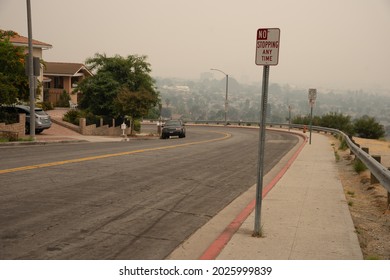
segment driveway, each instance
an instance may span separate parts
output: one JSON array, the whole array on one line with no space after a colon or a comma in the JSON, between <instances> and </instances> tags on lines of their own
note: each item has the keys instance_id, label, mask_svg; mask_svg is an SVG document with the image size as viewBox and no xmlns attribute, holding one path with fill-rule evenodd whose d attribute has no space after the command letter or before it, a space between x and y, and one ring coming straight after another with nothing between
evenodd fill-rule
<instances>
[{"instance_id":1,"label":"driveway","mask_svg":"<svg viewBox=\"0 0 390 280\"><path fill-rule=\"evenodd\" d=\"M39 141L62 140L69 140L81 135L81 134L78 133L72 130L52 122L52 124L51 128L45 130L39 134L36 134L36 139ZM56 109L47 111L46 112L51 116L52 120L55 119L62 120L63 115L70 109L65 109L60 108Z\"/></svg>"}]
</instances>

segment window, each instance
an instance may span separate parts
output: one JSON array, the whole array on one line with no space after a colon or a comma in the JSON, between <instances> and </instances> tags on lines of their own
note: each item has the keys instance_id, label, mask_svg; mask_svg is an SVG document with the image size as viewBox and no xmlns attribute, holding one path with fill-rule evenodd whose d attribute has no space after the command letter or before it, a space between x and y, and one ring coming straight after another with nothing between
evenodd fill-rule
<instances>
[{"instance_id":1,"label":"window","mask_svg":"<svg viewBox=\"0 0 390 280\"><path fill-rule=\"evenodd\" d=\"M54 77L54 88L61 89L63 88L63 77Z\"/></svg>"},{"instance_id":2,"label":"window","mask_svg":"<svg viewBox=\"0 0 390 280\"><path fill-rule=\"evenodd\" d=\"M79 81L79 77L71 77L71 84L72 88L76 87Z\"/></svg>"}]
</instances>

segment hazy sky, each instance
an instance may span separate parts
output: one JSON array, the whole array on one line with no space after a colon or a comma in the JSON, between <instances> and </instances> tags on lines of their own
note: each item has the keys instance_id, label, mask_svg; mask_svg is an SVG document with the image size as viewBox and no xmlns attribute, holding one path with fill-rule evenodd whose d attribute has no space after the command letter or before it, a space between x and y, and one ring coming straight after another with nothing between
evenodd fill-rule
<instances>
[{"instance_id":1,"label":"hazy sky","mask_svg":"<svg viewBox=\"0 0 390 280\"><path fill-rule=\"evenodd\" d=\"M281 28L280 43L279 65L270 67L270 83L274 82L294 84L298 86L361 89L377 88L390 89L390 0L297 0L293 1L281 0L163 0L114 0L107 1L85 0L31 0L33 37L38 40L52 44L53 48L44 52L44 61L81 62L97 53L105 53L110 56L117 54L124 56L131 54L147 55L153 71L151 75L160 77L199 78L201 73L208 72L210 68L218 68L241 82L261 82L263 67L255 65L256 30L260 28ZM27 13L25 0L0 0L0 29L13 30L27 37ZM213 72L215 78L225 78L221 73Z\"/></svg>"}]
</instances>

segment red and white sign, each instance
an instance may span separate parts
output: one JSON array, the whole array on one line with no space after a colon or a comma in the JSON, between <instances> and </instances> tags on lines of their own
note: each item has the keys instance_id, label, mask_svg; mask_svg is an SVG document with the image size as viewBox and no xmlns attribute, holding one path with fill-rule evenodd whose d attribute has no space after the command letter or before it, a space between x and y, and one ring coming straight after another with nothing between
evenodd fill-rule
<instances>
[{"instance_id":1,"label":"red and white sign","mask_svg":"<svg viewBox=\"0 0 390 280\"><path fill-rule=\"evenodd\" d=\"M256 39L256 56L255 61L256 65L278 65L279 52L280 28L262 28L257 30Z\"/></svg>"}]
</instances>

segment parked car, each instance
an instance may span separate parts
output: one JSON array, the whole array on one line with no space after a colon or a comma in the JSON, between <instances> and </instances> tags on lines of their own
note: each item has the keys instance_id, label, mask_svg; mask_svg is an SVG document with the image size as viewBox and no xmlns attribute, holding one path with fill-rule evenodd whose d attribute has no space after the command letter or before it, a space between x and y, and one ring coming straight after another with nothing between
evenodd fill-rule
<instances>
[{"instance_id":1,"label":"parked car","mask_svg":"<svg viewBox=\"0 0 390 280\"><path fill-rule=\"evenodd\" d=\"M49 129L51 127L52 123L50 117L43 109L39 108L35 108L35 132L39 134L40 133L45 129ZM1 106L0 109L10 114L18 114L22 113L26 114L25 133L28 134L30 133L30 108L29 106L21 105L15 105L13 106Z\"/></svg>"},{"instance_id":2,"label":"parked car","mask_svg":"<svg viewBox=\"0 0 390 280\"><path fill-rule=\"evenodd\" d=\"M180 138L184 138L186 135L186 131L184 123L180 120L168 120L170 121L166 121L162 126L161 139L165 139L170 137L171 136L177 136Z\"/></svg>"}]
</instances>

